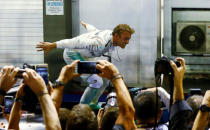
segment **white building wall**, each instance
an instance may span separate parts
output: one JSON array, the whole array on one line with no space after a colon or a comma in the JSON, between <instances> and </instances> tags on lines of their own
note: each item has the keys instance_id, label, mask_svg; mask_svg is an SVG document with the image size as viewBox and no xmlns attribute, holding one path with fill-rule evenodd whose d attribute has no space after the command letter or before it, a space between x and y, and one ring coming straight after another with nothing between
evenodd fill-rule
<instances>
[{"instance_id":1,"label":"white building wall","mask_svg":"<svg viewBox=\"0 0 210 130\"><path fill-rule=\"evenodd\" d=\"M158 27L157 29L158 24L157 20L158 10L158 0L73 0L79 2L79 19L84 21L89 23L95 26L100 29L108 29L112 30L115 26L121 23L129 24L133 28L136 30L135 34L133 34L129 45L127 45L125 49L118 48L118 53L117 55L117 49L112 56L117 60L112 59L113 62L124 76L124 80L130 85L128 86L149 85L154 84L154 66L155 60L157 56L157 35ZM80 34L84 33L86 32L84 28L80 26ZM73 22L75 26L76 24L80 22L76 20L78 19L73 17ZM122 61L118 62L118 54Z\"/></svg>"}]
</instances>

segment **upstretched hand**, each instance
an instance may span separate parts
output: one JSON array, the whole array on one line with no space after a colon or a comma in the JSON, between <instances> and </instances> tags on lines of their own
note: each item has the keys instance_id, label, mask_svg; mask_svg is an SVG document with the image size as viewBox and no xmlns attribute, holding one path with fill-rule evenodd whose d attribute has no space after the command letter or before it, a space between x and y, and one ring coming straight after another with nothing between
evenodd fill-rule
<instances>
[{"instance_id":1,"label":"upstretched hand","mask_svg":"<svg viewBox=\"0 0 210 130\"><path fill-rule=\"evenodd\" d=\"M17 73L19 69L20 68L16 68L13 66L4 66L1 71L0 74L0 88L4 90L6 93L11 87L12 89L12 86L16 83L17 79L16 77L15 79L15 76Z\"/></svg>"},{"instance_id":2,"label":"upstretched hand","mask_svg":"<svg viewBox=\"0 0 210 130\"><path fill-rule=\"evenodd\" d=\"M186 71L185 60L183 58L179 57L175 59L180 62L181 66L179 67L177 67L175 63L172 61L170 61L170 64L173 69L174 73L174 81L175 85L177 83L182 83L184 77L185 69Z\"/></svg>"},{"instance_id":3,"label":"upstretched hand","mask_svg":"<svg viewBox=\"0 0 210 130\"><path fill-rule=\"evenodd\" d=\"M70 80L81 75L82 74L79 74L75 73L75 68L76 64L80 61L78 60L77 60L73 62L69 65L64 66L62 69L58 78L58 80L64 83L66 83Z\"/></svg>"},{"instance_id":4,"label":"upstretched hand","mask_svg":"<svg viewBox=\"0 0 210 130\"><path fill-rule=\"evenodd\" d=\"M23 73L24 82L31 88L33 92L37 95L40 93L43 93L48 92L47 88L44 81L42 77L33 70L31 69L26 68L25 70L27 71Z\"/></svg>"},{"instance_id":5,"label":"upstretched hand","mask_svg":"<svg viewBox=\"0 0 210 130\"><path fill-rule=\"evenodd\" d=\"M84 21L80 21L81 25L86 28L86 23Z\"/></svg>"},{"instance_id":6,"label":"upstretched hand","mask_svg":"<svg viewBox=\"0 0 210 130\"><path fill-rule=\"evenodd\" d=\"M207 90L204 96L204 98L202 102L202 104L206 104L209 108L210 106L210 90Z\"/></svg>"},{"instance_id":7,"label":"upstretched hand","mask_svg":"<svg viewBox=\"0 0 210 130\"><path fill-rule=\"evenodd\" d=\"M117 75L119 72L117 68L111 63L105 60L98 60L98 65L97 63L96 68L100 70L102 73L97 74L102 77L106 78L110 80L114 77L113 76Z\"/></svg>"}]
</instances>

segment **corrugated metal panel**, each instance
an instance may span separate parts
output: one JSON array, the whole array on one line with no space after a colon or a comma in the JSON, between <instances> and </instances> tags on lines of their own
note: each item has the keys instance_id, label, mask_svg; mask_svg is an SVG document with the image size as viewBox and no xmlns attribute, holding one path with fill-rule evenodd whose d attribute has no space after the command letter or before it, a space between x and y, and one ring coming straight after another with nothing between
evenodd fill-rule
<instances>
[{"instance_id":1,"label":"corrugated metal panel","mask_svg":"<svg viewBox=\"0 0 210 130\"><path fill-rule=\"evenodd\" d=\"M43 41L43 1L41 0L32 0L28 1L24 0L8 0L6 1L0 1L0 40L0 67L1 67L8 64L12 64L16 66L22 67L23 62L24 63L35 64L39 63L43 63L44 59L43 54L43 52L37 52L35 46L39 41Z\"/></svg>"}]
</instances>

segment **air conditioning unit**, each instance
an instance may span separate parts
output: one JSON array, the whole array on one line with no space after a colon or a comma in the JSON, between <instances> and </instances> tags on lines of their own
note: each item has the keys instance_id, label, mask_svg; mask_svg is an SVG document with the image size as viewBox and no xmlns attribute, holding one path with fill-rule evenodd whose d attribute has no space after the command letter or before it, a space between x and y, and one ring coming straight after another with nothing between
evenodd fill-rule
<instances>
[{"instance_id":1,"label":"air conditioning unit","mask_svg":"<svg viewBox=\"0 0 210 130\"><path fill-rule=\"evenodd\" d=\"M210 54L210 22L177 22L176 25L176 54L182 55L188 54L193 55L197 55Z\"/></svg>"}]
</instances>

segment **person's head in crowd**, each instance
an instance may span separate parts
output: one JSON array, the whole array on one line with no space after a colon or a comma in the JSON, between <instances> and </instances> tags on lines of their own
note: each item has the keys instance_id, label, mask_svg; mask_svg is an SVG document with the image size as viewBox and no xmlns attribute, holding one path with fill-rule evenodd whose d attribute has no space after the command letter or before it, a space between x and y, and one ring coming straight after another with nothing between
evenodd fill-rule
<instances>
[{"instance_id":1,"label":"person's head in crowd","mask_svg":"<svg viewBox=\"0 0 210 130\"><path fill-rule=\"evenodd\" d=\"M58 115L61 125L62 129L63 130L67 129L66 128L66 123L70 113L70 110L66 108L59 108Z\"/></svg>"},{"instance_id":2,"label":"person's head in crowd","mask_svg":"<svg viewBox=\"0 0 210 130\"><path fill-rule=\"evenodd\" d=\"M88 106L90 105L84 104L77 104L79 105L75 105L70 112L67 122L66 126L66 130L96 130L98 129L98 125L96 117L94 113L90 107Z\"/></svg>"},{"instance_id":3,"label":"person's head in crowd","mask_svg":"<svg viewBox=\"0 0 210 130\"><path fill-rule=\"evenodd\" d=\"M113 37L113 40L114 46L120 46L122 48L126 48L124 47L128 44L131 37L131 36L135 31L134 29L130 28L130 26L126 24L120 24L118 25L114 28L114 29L112 33Z\"/></svg>"},{"instance_id":4,"label":"person's head in crowd","mask_svg":"<svg viewBox=\"0 0 210 130\"><path fill-rule=\"evenodd\" d=\"M111 130L113 127L119 114L119 108L117 107L109 107L105 108L101 108L99 111L98 116L97 114L98 123L100 130Z\"/></svg>"},{"instance_id":5,"label":"person's head in crowd","mask_svg":"<svg viewBox=\"0 0 210 130\"><path fill-rule=\"evenodd\" d=\"M202 102L203 98L203 96L199 95L194 95L190 96L187 100L188 105L189 104L192 109L192 113L189 124L189 127L192 127L194 121L196 117L199 110L199 108Z\"/></svg>"},{"instance_id":6,"label":"person's head in crowd","mask_svg":"<svg viewBox=\"0 0 210 130\"><path fill-rule=\"evenodd\" d=\"M154 126L155 122L154 123L155 118L155 114L157 117L157 122L159 121L162 113L161 108L161 104L159 96L157 102L158 109L157 107L158 113L156 113L156 98L157 98L154 92L148 91L143 91L138 94L138 95L134 97L134 106L136 111L135 115L138 123L139 123L140 127L146 128L144 127L150 127Z\"/></svg>"}]
</instances>

